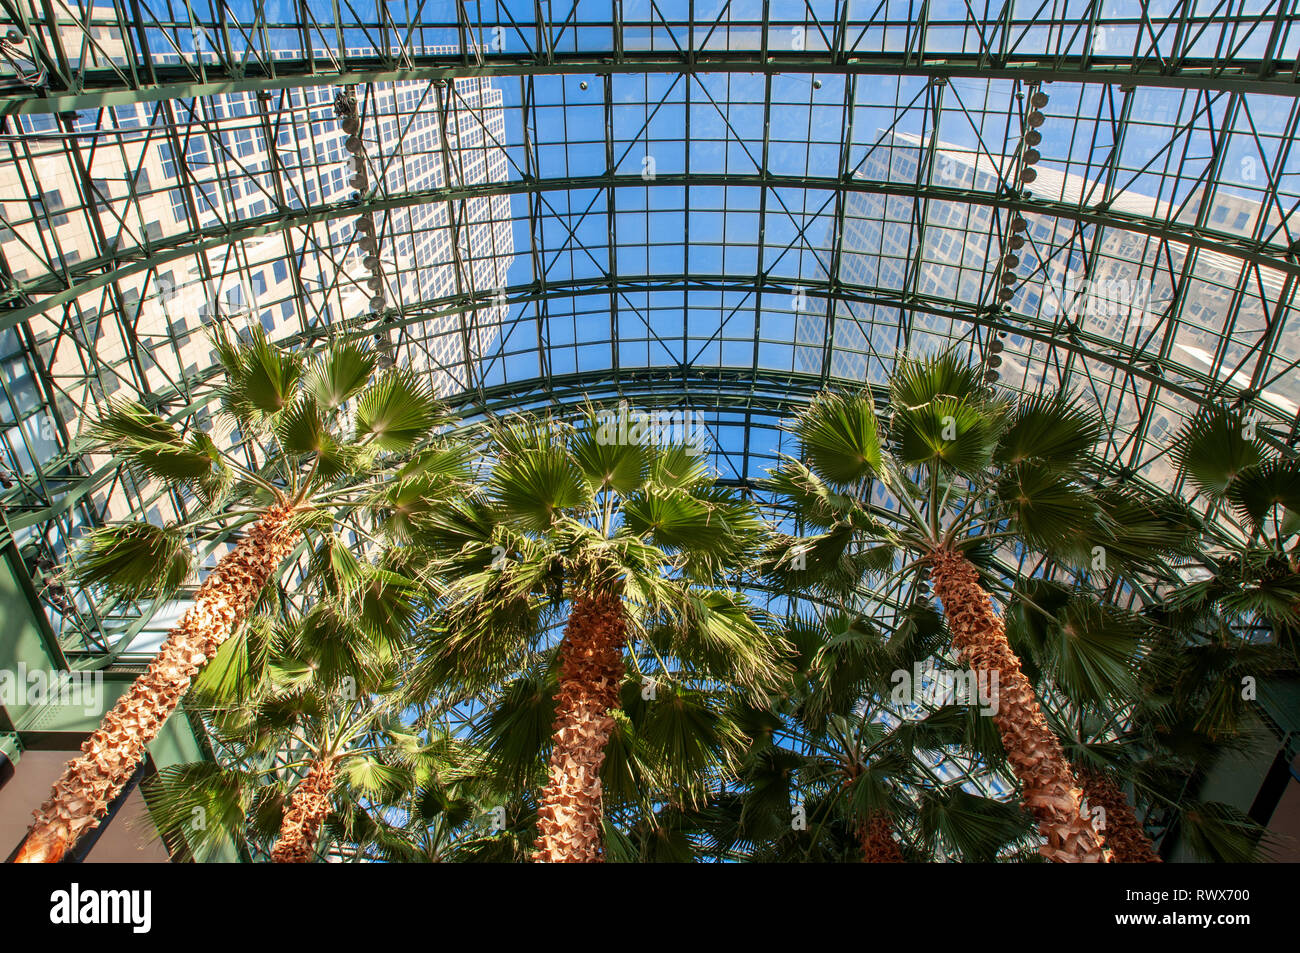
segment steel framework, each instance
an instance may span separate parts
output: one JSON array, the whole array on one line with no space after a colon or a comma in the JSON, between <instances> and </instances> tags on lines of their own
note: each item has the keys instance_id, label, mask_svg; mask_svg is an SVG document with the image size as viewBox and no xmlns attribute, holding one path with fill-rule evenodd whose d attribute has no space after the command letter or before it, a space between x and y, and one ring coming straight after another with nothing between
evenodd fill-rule
<instances>
[{"instance_id":1,"label":"steel framework","mask_svg":"<svg viewBox=\"0 0 1300 953\"><path fill-rule=\"evenodd\" d=\"M212 321L275 323L273 337L309 348L333 337L397 334L403 359L419 358L466 418L587 399L626 399L704 409L716 431L715 462L726 480L753 481L787 448L778 422L828 384L880 385L896 353L956 346L1018 389L1066 386L1105 411L1113 467L1175 490L1165 435L1206 404L1249 407L1268 440L1293 449L1300 420L1300 350L1294 318L1300 196L1297 0L1222 3L1073 0L994 4L885 0L645 0L359 4L320 1L0 0L0 165L0 462L5 529L22 549L37 592L59 588L39 566L62 560L81 529L124 510L165 516L185 503L136 484L113 459L86 454L82 426L111 395L132 395L178 418L205 414L215 391L201 332ZM150 607L93 604L75 594L47 602L65 649L84 664L109 665L152 624ZM1045 299L1067 273L1084 281L1144 282L1151 305L1138 315L1078 315ZM333 94L355 88L372 169L365 191L340 195ZM371 214L390 292L379 310L355 302L364 276L354 219ZM1030 223L1009 299L998 296L997 263L1021 221ZM1039 130L1037 183L1022 180L1028 130ZM478 160L502 161L503 175L472 172ZM1051 93L1041 113L1025 103L1033 91ZM274 272L278 290L247 295ZM482 135L467 145L471 117Z\"/></svg>"}]
</instances>

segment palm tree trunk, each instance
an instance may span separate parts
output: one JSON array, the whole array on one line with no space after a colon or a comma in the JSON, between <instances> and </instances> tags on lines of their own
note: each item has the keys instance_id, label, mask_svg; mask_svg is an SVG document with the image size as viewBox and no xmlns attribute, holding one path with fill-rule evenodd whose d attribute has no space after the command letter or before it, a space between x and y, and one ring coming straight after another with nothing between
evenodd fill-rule
<instances>
[{"instance_id":1,"label":"palm tree trunk","mask_svg":"<svg viewBox=\"0 0 1300 953\"><path fill-rule=\"evenodd\" d=\"M575 599L561 647L562 663L548 782L540 798L538 832L533 859L539 862L599 862L604 858L601 837L602 805L600 771L615 722L609 711L619 706L619 686L624 673L622 651L626 635L626 620L620 598L610 594L596 594Z\"/></svg>"},{"instance_id":2,"label":"palm tree trunk","mask_svg":"<svg viewBox=\"0 0 1300 953\"><path fill-rule=\"evenodd\" d=\"M83 754L70 761L53 787L50 797L35 813L35 820L14 862L21 863L58 862L86 831L93 829L142 761L146 748L181 701L195 675L211 656L246 621L268 579L291 549L297 533L288 524L294 508L290 503L271 507L227 556L223 557L196 592L194 603L168 635L152 663L104 717L100 726L81 746Z\"/></svg>"},{"instance_id":3,"label":"palm tree trunk","mask_svg":"<svg viewBox=\"0 0 1300 953\"><path fill-rule=\"evenodd\" d=\"M871 814L867 820L858 826L858 835L862 850L862 861L868 863L904 863L903 858L898 845L893 838L893 825L889 815L882 811L876 811Z\"/></svg>"},{"instance_id":4,"label":"palm tree trunk","mask_svg":"<svg viewBox=\"0 0 1300 953\"><path fill-rule=\"evenodd\" d=\"M1055 862L1107 862L1111 859L1101 836L1081 813L1082 792L1059 742L1044 717L1031 684L1021 671L1020 662L1007 642L1003 620L997 615L973 565L961 554L941 551L931 554L931 569L935 593L942 603L960 660L980 677L997 672L997 713L993 717L1007 753L1008 761L1021 784L1023 804L1038 823L1039 832L1046 839L1039 852Z\"/></svg>"},{"instance_id":5,"label":"palm tree trunk","mask_svg":"<svg viewBox=\"0 0 1300 953\"><path fill-rule=\"evenodd\" d=\"M1077 772L1090 808L1102 807L1105 812L1105 835L1107 846L1112 849L1116 863L1158 863L1162 862L1136 813L1115 781L1103 771L1083 767Z\"/></svg>"},{"instance_id":6,"label":"palm tree trunk","mask_svg":"<svg viewBox=\"0 0 1300 953\"><path fill-rule=\"evenodd\" d=\"M277 841L272 852L272 860L276 863L305 863L312 860L320 828L332 809L330 797L336 774L333 759L325 759L313 763L307 775L294 790L289 809L284 815Z\"/></svg>"}]
</instances>

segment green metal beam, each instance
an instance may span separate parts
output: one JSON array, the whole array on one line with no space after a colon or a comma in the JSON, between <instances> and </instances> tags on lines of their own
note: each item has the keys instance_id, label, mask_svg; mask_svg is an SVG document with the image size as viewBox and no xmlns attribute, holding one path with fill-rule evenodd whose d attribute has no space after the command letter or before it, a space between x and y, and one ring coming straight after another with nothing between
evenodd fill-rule
<instances>
[{"instance_id":1,"label":"green metal beam","mask_svg":"<svg viewBox=\"0 0 1300 953\"><path fill-rule=\"evenodd\" d=\"M1272 268L1287 275L1300 275L1300 261L1287 258L1287 245L1243 240L1205 229L1115 211L1084 208L1061 202L994 195L983 191L910 183L762 173L736 174L663 174L648 182L639 175L601 175L441 187L386 196L371 195L360 200L272 214L171 236L166 241L97 259L89 259L68 270L70 282L54 276L26 283L20 292L8 295L8 308L0 313L0 330L10 329L27 319L130 275L204 251L341 217L352 217L361 213L503 195L611 188L673 188L689 186L732 186L856 192L970 204L1046 216L1143 234Z\"/></svg>"},{"instance_id":2,"label":"green metal beam","mask_svg":"<svg viewBox=\"0 0 1300 953\"><path fill-rule=\"evenodd\" d=\"M1295 97L1300 92L1293 61L1239 59L1229 68L1207 58L1186 59L1180 66L1149 61L1135 68L1132 61L1118 56L1107 60L1081 56L1009 58L992 62L981 54L934 53L934 60L900 64L896 55L854 54L847 56L770 52L762 61L752 52L669 53L662 51L624 51L616 61L610 53L559 53L540 60L532 53L494 53L480 64L466 64L458 54L411 54L411 65L395 68L377 56L348 56L346 68L322 73L315 62L298 59L274 60L275 75L259 75L220 64L206 64L204 80L196 81L187 67L153 65L154 79L126 88L117 72L106 70L87 71L79 89L0 95L0 115L60 112L151 101L306 86L442 80L476 76L599 75L642 73L840 74L935 79L970 78L1031 82L1105 83L1183 89L1208 89Z\"/></svg>"}]
</instances>

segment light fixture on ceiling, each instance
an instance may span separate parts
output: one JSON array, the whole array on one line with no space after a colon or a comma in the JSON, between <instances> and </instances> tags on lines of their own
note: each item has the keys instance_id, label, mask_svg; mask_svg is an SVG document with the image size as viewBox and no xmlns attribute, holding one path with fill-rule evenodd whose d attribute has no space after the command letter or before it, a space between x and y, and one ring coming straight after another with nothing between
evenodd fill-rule
<instances>
[{"instance_id":1,"label":"light fixture on ceiling","mask_svg":"<svg viewBox=\"0 0 1300 953\"><path fill-rule=\"evenodd\" d=\"M347 136L344 145L351 157L349 183L354 190L352 201L359 202L370 185L366 162L367 154L365 143L361 136L361 125L354 94L341 92L336 99L336 111L341 119L341 129ZM382 261L379 256L379 241L372 211L367 211L357 218L355 240L363 255L362 265L370 273L365 285L372 294L369 300L370 316L373 321L383 312L387 305ZM376 334L376 344L380 346L380 363L384 366L393 366L394 362L391 355L392 343Z\"/></svg>"},{"instance_id":2,"label":"light fixture on ceiling","mask_svg":"<svg viewBox=\"0 0 1300 953\"><path fill-rule=\"evenodd\" d=\"M1041 135L1035 127L1041 126L1045 118L1041 110L1048 103L1048 96L1036 86L1030 86L1028 101L1032 111L1025 118L1025 126L1019 152L1020 166L1016 176L1020 199L1027 200L1031 194L1025 187L1037 180L1038 174L1034 167L1041 159L1041 153L1035 148L1041 141ZM1015 295L1014 286L1018 280L1015 271L1021 262L1021 257L1017 252L1024 247L1028 223L1022 215L1014 213L1009 224L1004 250L994 284L997 285L996 295L1004 311L1010 311L1010 301ZM1019 91L1014 96L1019 104L1025 103L1025 95ZM994 380L997 372L990 371Z\"/></svg>"}]
</instances>

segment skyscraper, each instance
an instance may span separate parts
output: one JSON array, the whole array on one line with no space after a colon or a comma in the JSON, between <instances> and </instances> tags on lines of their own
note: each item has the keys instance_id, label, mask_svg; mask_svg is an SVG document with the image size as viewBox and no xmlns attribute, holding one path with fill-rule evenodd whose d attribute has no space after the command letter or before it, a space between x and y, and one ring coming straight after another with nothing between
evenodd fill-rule
<instances>
[{"instance_id":1,"label":"skyscraper","mask_svg":"<svg viewBox=\"0 0 1300 953\"><path fill-rule=\"evenodd\" d=\"M332 109L337 87L322 84L280 91L227 93L175 103L140 103L53 119L44 115L16 117L5 146L13 161L0 164L0 257L19 286L43 287L60 280L60 268L117 267L114 279L4 333L3 350L19 363L17 335L32 335L41 367L12 367L15 406L36 412L6 427L1 465L18 478L56 448L55 429L77 435L86 416L115 396L143 397L175 390L174 411L199 384L196 375L213 364L207 328L218 319L237 331L259 324L273 341L349 322L370 312L369 271L357 239L355 216L337 207L384 196L504 181L507 173L501 91L484 78L466 78L447 83L378 83L356 90L369 169L369 196L359 196L349 183L347 139ZM384 207L374 213L387 308L409 322L390 332L399 361L422 373L443 393L472 387L476 361L492 347L507 309L495 292L504 287L513 255L509 196L498 195ZM455 294L478 300L472 334L463 334L459 315L420 316L419 303ZM223 238L203 250L170 245L169 237L194 232ZM125 497L99 494L101 516L119 515L101 504L112 497L125 513Z\"/></svg>"}]
</instances>

